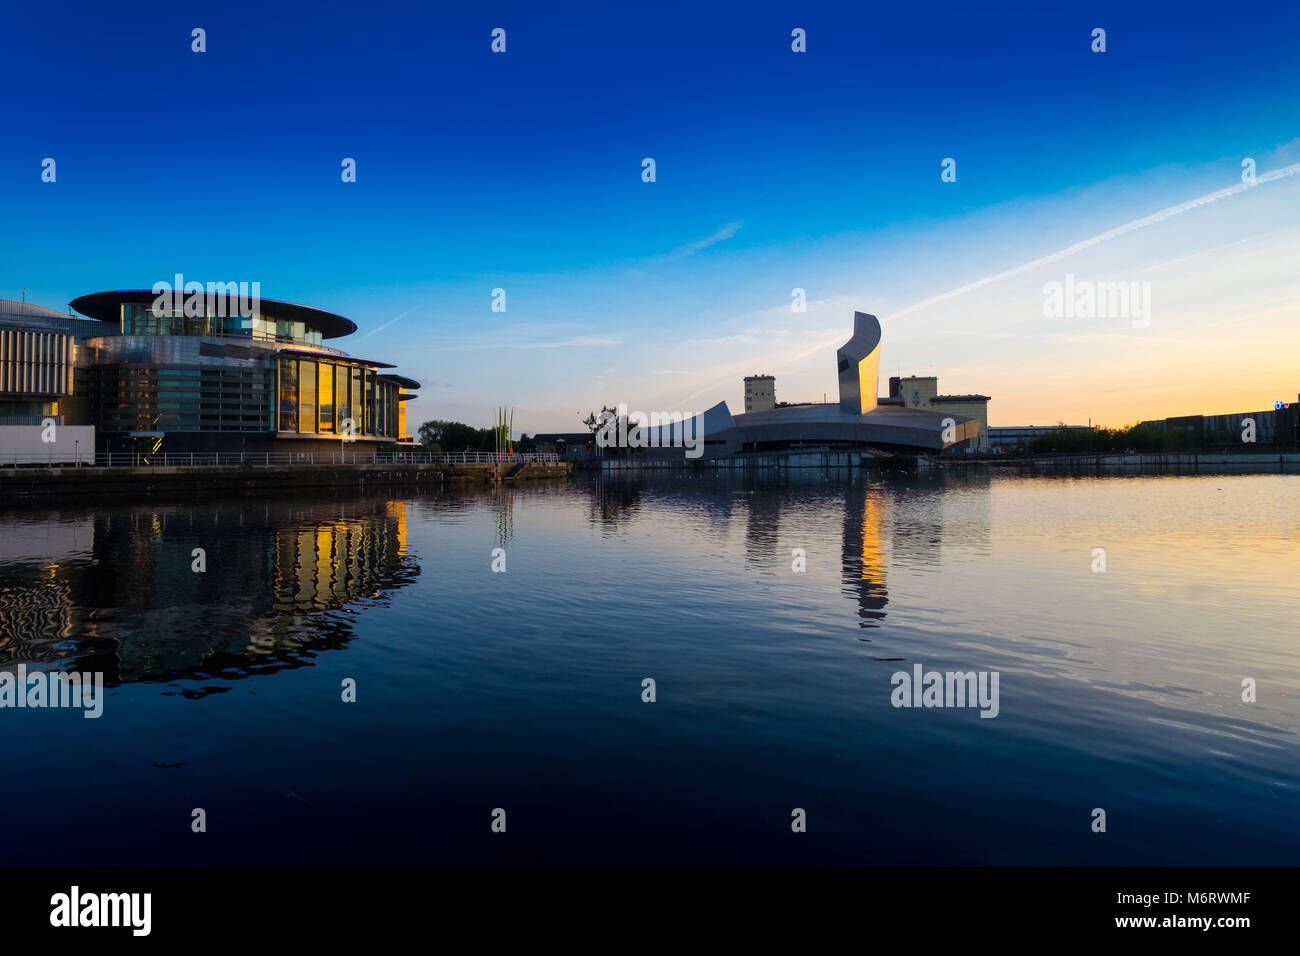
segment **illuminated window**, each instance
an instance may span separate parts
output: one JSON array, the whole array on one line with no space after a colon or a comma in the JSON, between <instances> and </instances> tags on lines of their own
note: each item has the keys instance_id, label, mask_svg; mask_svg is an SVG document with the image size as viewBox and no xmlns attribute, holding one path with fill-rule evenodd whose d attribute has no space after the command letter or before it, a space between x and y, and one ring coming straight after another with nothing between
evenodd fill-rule
<instances>
[{"instance_id":1,"label":"illuminated window","mask_svg":"<svg viewBox=\"0 0 1300 956\"><path fill-rule=\"evenodd\" d=\"M298 372L296 360L288 359L282 359L280 365L280 393L279 397L280 405L279 426L280 431L296 431L298 419Z\"/></svg>"},{"instance_id":2,"label":"illuminated window","mask_svg":"<svg viewBox=\"0 0 1300 956\"><path fill-rule=\"evenodd\" d=\"M376 403L375 394L375 371L368 368L365 372L364 387L364 433L369 434L375 434L375 407Z\"/></svg>"},{"instance_id":3,"label":"illuminated window","mask_svg":"<svg viewBox=\"0 0 1300 956\"><path fill-rule=\"evenodd\" d=\"M324 432L333 432L335 428L335 365L323 362L319 366L320 373L319 380L319 431Z\"/></svg>"},{"instance_id":4,"label":"illuminated window","mask_svg":"<svg viewBox=\"0 0 1300 956\"><path fill-rule=\"evenodd\" d=\"M360 432L362 415L361 404L361 383L362 369L353 367L350 371L350 386L349 415L353 420L353 434Z\"/></svg>"},{"instance_id":5,"label":"illuminated window","mask_svg":"<svg viewBox=\"0 0 1300 956\"><path fill-rule=\"evenodd\" d=\"M317 387L317 362L304 360L300 362L299 377L299 423L298 432L303 433L311 433L316 431L317 411L316 405Z\"/></svg>"},{"instance_id":6,"label":"illuminated window","mask_svg":"<svg viewBox=\"0 0 1300 956\"><path fill-rule=\"evenodd\" d=\"M348 386L350 370L347 366L334 366L333 396L336 430L340 432L344 432L346 419L350 418Z\"/></svg>"}]
</instances>

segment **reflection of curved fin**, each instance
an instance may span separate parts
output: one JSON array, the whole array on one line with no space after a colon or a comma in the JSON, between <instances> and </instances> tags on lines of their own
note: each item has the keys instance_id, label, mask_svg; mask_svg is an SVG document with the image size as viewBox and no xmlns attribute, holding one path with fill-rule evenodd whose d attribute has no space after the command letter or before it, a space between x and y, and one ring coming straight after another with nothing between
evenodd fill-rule
<instances>
[{"instance_id":1,"label":"reflection of curved fin","mask_svg":"<svg viewBox=\"0 0 1300 956\"><path fill-rule=\"evenodd\" d=\"M880 627L879 622L886 617L885 608L888 604L888 593L885 581L885 561L883 545L884 506L888 499L867 489L858 490L851 488L845 503L842 565L844 592L856 600L858 606L859 626L865 628Z\"/></svg>"},{"instance_id":2,"label":"reflection of curved fin","mask_svg":"<svg viewBox=\"0 0 1300 956\"><path fill-rule=\"evenodd\" d=\"M856 415L871 411L876 407L879 377L879 348L881 337L881 329L878 319L872 314L854 312L854 335L837 352L837 366L841 410Z\"/></svg>"}]
</instances>

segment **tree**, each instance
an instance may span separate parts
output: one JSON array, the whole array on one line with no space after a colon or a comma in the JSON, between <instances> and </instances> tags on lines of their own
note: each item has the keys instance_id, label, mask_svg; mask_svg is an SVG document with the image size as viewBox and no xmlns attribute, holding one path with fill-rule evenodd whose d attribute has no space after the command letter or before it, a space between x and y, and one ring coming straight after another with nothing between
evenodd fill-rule
<instances>
[{"instance_id":1,"label":"tree","mask_svg":"<svg viewBox=\"0 0 1300 956\"><path fill-rule=\"evenodd\" d=\"M620 441L620 436L630 441L637 431L639 426L630 425L626 415L620 417L617 408L603 404L600 411L591 413L581 422L591 430L598 455L604 451L625 447ZM604 430L604 443L599 437Z\"/></svg>"},{"instance_id":2,"label":"tree","mask_svg":"<svg viewBox=\"0 0 1300 956\"><path fill-rule=\"evenodd\" d=\"M585 426L595 434L604 425L607 420L617 421L617 409L609 406L603 405L599 413L593 412L588 415L582 422Z\"/></svg>"},{"instance_id":3,"label":"tree","mask_svg":"<svg viewBox=\"0 0 1300 956\"><path fill-rule=\"evenodd\" d=\"M483 442L482 430L462 423L443 420L431 420L422 424L417 433L417 440L427 448L435 444L442 450L450 452L473 451L481 450Z\"/></svg>"}]
</instances>

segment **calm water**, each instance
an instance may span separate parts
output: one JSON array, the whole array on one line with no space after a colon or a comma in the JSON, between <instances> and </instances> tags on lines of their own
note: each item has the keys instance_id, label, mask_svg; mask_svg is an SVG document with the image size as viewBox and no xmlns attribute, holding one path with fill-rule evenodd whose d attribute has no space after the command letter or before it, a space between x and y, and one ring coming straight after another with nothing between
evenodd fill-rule
<instances>
[{"instance_id":1,"label":"calm water","mask_svg":"<svg viewBox=\"0 0 1300 956\"><path fill-rule=\"evenodd\" d=\"M810 473L790 479L685 477L566 483L459 495L328 496L7 512L0 516L0 664L103 671L110 686L98 721L71 710L0 710L1 806L7 823L0 863L695 863L1300 864L1300 626L1300 477L862 479ZM891 674L919 663L929 670L998 671L1001 710L893 708ZM207 811L207 833L190 832L194 807ZM807 833L790 832L794 807L807 811ZM507 810L507 833L490 832L495 807ZM1107 832L1091 832L1093 807L1107 811ZM206 572L191 571L192 549L206 549ZM1242 702L1242 679L1256 681L1258 701ZM506 573L491 572L494 548L506 550ZM357 702L340 700L346 678L357 681ZM644 677L656 681L656 702L641 701ZM792 550L806 552L806 572L792 572ZM1095 547L1106 549L1106 572L1093 572Z\"/></svg>"}]
</instances>

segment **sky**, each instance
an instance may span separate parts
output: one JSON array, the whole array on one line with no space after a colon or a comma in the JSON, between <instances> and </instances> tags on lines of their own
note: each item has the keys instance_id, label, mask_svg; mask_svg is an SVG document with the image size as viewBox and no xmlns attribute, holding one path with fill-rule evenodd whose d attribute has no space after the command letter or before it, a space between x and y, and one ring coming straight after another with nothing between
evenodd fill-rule
<instances>
[{"instance_id":1,"label":"sky","mask_svg":"<svg viewBox=\"0 0 1300 956\"><path fill-rule=\"evenodd\" d=\"M881 317L881 393L888 375L938 375L940 392L989 394L989 424L1124 424L1154 417L1264 410L1300 391L1300 6L1072 3L865 4L773 3L534 4L62 3L0 8L6 147L0 151L0 295L61 309L82 293L186 280L260 282L263 297L312 305L353 318L360 331L330 343L422 381L408 420L451 419L487 427L497 406L513 406L516 432L577 431L590 410L625 402L632 410L696 412L722 401L741 412L744 374L775 374L778 401L820 401L836 392L835 348L849 338L855 309ZM1122 315L1047 314L1050 282L1073 288L1120 282L1139 296ZM206 30L206 52L193 52L192 29ZM505 29L505 53L491 51L493 29ZM43 159L56 160L56 181L42 182ZM356 182L341 179L343 159L356 160ZM794 29L806 31L806 53L791 50ZM1106 52L1093 52L1095 28L1105 29ZM505 312L493 311L493 289L505 289ZM955 181L942 181L943 160L955 159ZM655 182L643 181L643 159L655 160Z\"/></svg>"}]
</instances>

